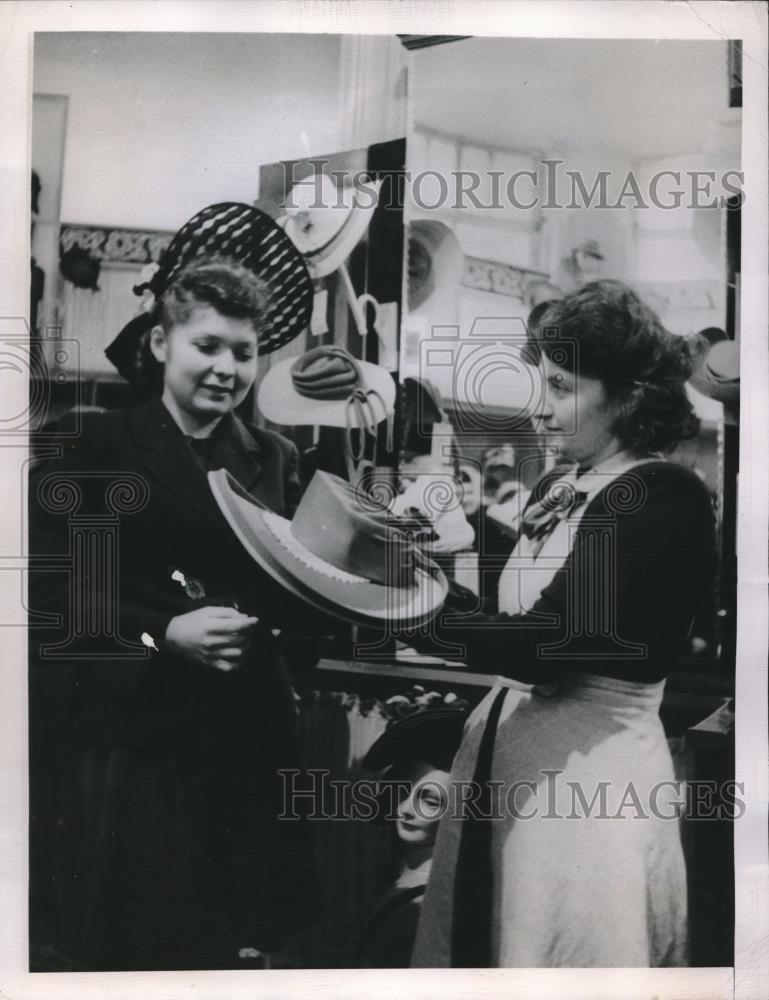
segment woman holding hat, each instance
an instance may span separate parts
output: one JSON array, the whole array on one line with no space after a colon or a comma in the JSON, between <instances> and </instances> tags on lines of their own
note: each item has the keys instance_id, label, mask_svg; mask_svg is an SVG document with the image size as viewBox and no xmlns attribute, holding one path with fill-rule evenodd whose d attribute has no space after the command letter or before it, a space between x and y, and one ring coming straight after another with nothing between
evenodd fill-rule
<instances>
[{"instance_id":1,"label":"woman holding hat","mask_svg":"<svg viewBox=\"0 0 769 1000\"><path fill-rule=\"evenodd\" d=\"M299 498L296 450L285 438L242 422L235 412L253 385L259 357L299 335L308 322L313 290L304 263L283 232L268 217L247 205L221 204L200 212L173 238L149 287L156 304L127 326L106 352L114 364L148 398L136 409L84 414L79 429L64 421L59 456L36 469L30 486L32 555L71 555L69 533L84 517L111 524L113 551L93 549L86 561L75 561L72 584L64 572L32 573L31 607L60 616L61 629L41 626L33 634L32 734L35 741L35 695L68 669L66 756L59 747L57 767L64 772L58 806L43 834L58 841L62 963L80 970L239 968L244 958L280 950L290 931L313 923L313 875L310 843L301 823L281 823L282 791L279 768L297 768L294 702L273 630L310 617L252 563L228 525L208 488L207 470L223 468L267 508L290 516Z\"/></svg>"},{"instance_id":2,"label":"woman holding hat","mask_svg":"<svg viewBox=\"0 0 769 1000\"><path fill-rule=\"evenodd\" d=\"M695 430L696 422L684 388L692 367L685 342L670 335L631 289L616 281L593 282L547 307L545 318L530 334L530 348L538 360L545 387L538 427L557 447L562 463L538 482L523 512L521 536L499 583L499 614L483 614L470 594L453 585L437 637L462 648L470 667L509 678L510 686L495 687L471 716L452 773L452 782L474 782L473 810L443 817L412 961L415 966L583 967L675 965L685 963L686 877L678 823L679 796L659 711L666 678L685 649L692 620L713 590L716 561L711 505L705 486L695 474L662 456ZM413 637L413 643L430 649L434 642Z\"/></svg>"}]
</instances>

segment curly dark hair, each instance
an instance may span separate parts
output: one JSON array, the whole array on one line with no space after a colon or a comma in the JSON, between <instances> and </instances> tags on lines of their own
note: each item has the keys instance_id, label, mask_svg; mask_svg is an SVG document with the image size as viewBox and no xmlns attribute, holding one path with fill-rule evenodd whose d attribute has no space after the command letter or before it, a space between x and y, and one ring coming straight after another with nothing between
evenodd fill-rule
<instances>
[{"instance_id":1,"label":"curly dark hair","mask_svg":"<svg viewBox=\"0 0 769 1000\"><path fill-rule=\"evenodd\" d=\"M167 332L175 325L188 322L196 308L202 305L212 307L224 316L248 320L254 328L257 337L268 328L272 320L272 303L268 286L249 269L225 256L199 257L181 270L169 286L159 297L153 313L154 325L159 324ZM150 348L150 330L142 338L137 361L137 369L145 388L156 392L163 386L163 367L154 357Z\"/></svg>"},{"instance_id":2,"label":"curly dark hair","mask_svg":"<svg viewBox=\"0 0 769 1000\"><path fill-rule=\"evenodd\" d=\"M670 451L682 440L696 435L700 425L686 393L685 384L692 371L692 360L686 340L668 332L655 314L630 287L617 280L603 280L590 283L560 300L550 302L529 329L528 356L536 359L542 352L555 364L575 374L601 380L611 400L620 405L613 432L624 449L638 455Z\"/></svg>"}]
</instances>

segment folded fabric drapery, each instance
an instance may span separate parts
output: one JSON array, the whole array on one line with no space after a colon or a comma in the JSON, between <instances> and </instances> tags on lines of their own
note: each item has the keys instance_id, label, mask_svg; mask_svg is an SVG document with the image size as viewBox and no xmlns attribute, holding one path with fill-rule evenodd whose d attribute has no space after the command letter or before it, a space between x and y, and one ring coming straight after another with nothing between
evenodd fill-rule
<instances>
[{"instance_id":1,"label":"folded fabric drapery","mask_svg":"<svg viewBox=\"0 0 769 1000\"><path fill-rule=\"evenodd\" d=\"M391 849L391 830L382 824L364 822L344 816L345 806L328 783L335 780L346 784L372 776L359 765L362 758L386 727L387 718L379 701L364 702L355 694L313 691L299 699L299 742L303 764L315 774L304 775L304 787L310 787L309 779L320 783L320 772L324 772L330 793L324 797L324 807L335 818L320 818L312 822L317 867L321 880L321 921L316 928L297 937L292 943L291 965L307 968L345 968L353 965L360 929L378 897L381 872ZM338 817L331 812L338 809Z\"/></svg>"}]
</instances>

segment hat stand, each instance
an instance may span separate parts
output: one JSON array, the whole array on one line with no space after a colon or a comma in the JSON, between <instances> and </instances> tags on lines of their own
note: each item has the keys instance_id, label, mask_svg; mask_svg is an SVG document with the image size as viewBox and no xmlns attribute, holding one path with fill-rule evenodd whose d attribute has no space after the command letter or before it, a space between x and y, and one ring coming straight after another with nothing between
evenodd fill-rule
<instances>
[{"instance_id":1,"label":"hat stand","mask_svg":"<svg viewBox=\"0 0 769 1000\"><path fill-rule=\"evenodd\" d=\"M359 427L358 433L364 437L354 455L352 447L352 428L348 429L345 445L346 462L349 480L353 486L362 486L366 476L373 473L376 463L376 429L371 433L367 426ZM339 274L348 305L357 331L362 341L368 336L369 326L364 310L368 306L373 307L374 313L372 328L377 334L377 320L380 304L374 296L368 293L357 294L350 275L346 260L342 260L334 270ZM323 250L308 263L311 273L319 271L324 274L323 262ZM374 437L374 454L370 459L364 458L368 437ZM319 426L313 426L313 446L317 447L320 431Z\"/></svg>"}]
</instances>

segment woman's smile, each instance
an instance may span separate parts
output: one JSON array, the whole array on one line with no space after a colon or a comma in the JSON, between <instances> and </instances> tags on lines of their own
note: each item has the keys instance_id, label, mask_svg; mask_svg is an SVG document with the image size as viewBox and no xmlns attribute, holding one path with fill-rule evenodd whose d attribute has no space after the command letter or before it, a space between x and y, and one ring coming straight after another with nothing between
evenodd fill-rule
<instances>
[{"instance_id":1,"label":"woman's smile","mask_svg":"<svg viewBox=\"0 0 769 1000\"><path fill-rule=\"evenodd\" d=\"M158 326L153 333L153 353L164 365L163 401L188 433L195 433L207 428L240 405L253 384L257 370L257 334L250 321L222 315L211 306L199 306L187 322L175 324L167 333Z\"/></svg>"}]
</instances>

